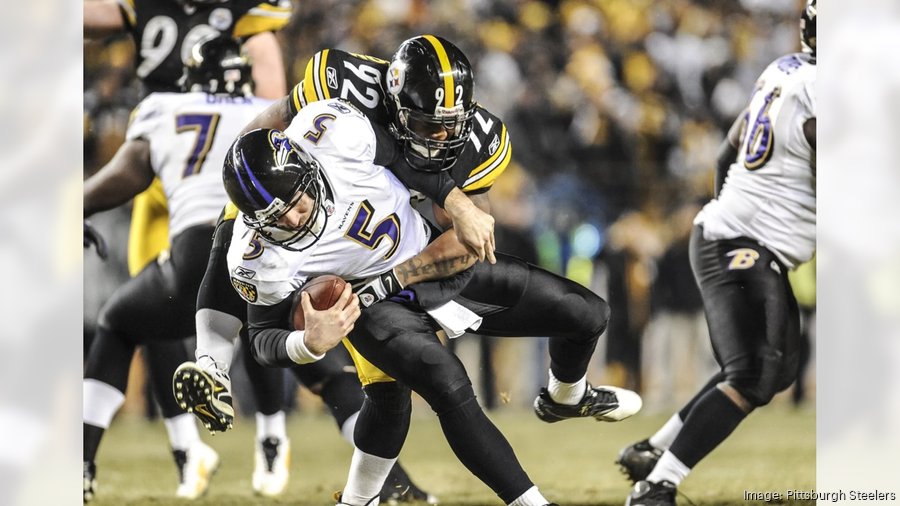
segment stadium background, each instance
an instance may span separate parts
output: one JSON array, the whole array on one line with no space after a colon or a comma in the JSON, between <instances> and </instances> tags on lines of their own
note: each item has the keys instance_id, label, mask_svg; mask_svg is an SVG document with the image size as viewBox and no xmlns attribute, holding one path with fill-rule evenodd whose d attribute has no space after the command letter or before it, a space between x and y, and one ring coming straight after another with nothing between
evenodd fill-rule
<instances>
[{"instance_id":1,"label":"stadium background","mask_svg":"<svg viewBox=\"0 0 900 506\"><path fill-rule=\"evenodd\" d=\"M512 252L591 287L610 302L614 312L588 375L593 381L637 388L645 398L645 433L663 415L679 406L713 369L700 302L686 258L691 218L712 193L712 165L725 131L743 107L757 75L776 56L799 49L797 26L798 1L746 0L732 2L672 0L461 1L379 0L333 2L305 0L295 3L295 17L280 34L290 86L301 79L308 58L319 49L331 47L387 58L403 39L421 33L437 33L454 42L469 56L474 68L477 100L508 123L514 146L513 162L491 192L500 250ZM84 45L85 177L103 165L121 144L130 111L139 101L139 85L133 77L133 45L125 36ZM504 420L516 425L546 378L545 342L498 340L466 336L455 343L476 384L480 400ZM91 255L85 257L85 347L101 303L127 275L125 263L129 209L121 209L95 218L111 245L112 261L101 263ZM802 433L815 434L809 407L798 417L786 405L814 397L813 365L805 372L806 387L775 401ZM137 360L124 413L127 419L154 412L142 388L142 367ZM795 277L797 293L811 323L815 305L815 274L809 267ZM302 393L289 399L306 415L320 410L315 400ZM101 455L128 441L128 427L104 445ZM243 411L253 410L243 397L238 376L237 401ZM427 406L419 405L416 417L428 419Z\"/></svg>"}]
</instances>

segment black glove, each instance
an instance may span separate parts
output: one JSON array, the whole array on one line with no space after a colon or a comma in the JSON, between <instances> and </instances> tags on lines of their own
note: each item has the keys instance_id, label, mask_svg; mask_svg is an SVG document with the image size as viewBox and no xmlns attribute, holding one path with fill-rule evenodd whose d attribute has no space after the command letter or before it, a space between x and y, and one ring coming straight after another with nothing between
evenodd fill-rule
<instances>
[{"instance_id":1,"label":"black glove","mask_svg":"<svg viewBox=\"0 0 900 506\"><path fill-rule=\"evenodd\" d=\"M91 225L89 221L85 220L83 223L84 227L84 248L86 249L93 245L96 249L98 256L102 259L106 261L108 253L106 242L100 233Z\"/></svg>"}]
</instances>

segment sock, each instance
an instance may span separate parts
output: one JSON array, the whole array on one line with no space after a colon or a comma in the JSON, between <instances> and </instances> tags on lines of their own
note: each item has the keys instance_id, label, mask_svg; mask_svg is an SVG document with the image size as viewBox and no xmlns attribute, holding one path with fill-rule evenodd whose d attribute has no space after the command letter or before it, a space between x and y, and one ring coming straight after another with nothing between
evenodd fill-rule
<instances>
[{"instance_id":1,"label":"sock","mask_svg":"<svg viewBox=\"0 0 900 506\"><path fill-rule=\"evenodd\" d=\"M527 491L510 503L508 506L545 506L550 502L541 494L536 486L531 486Z\"/></svg>"},{"instance_id":2,"label":"sock","mask_svg":"<svg viewBox=\"0 0 900 506\"><path fill-rule=\"evenodd\" d=\"M647 481L658 483L662 481L668 481L678 486L689 473L691 469L683 463L670 451L665 451L651 473L647 476Z\"/></svg>"},{"instance_id":3,"label":"sock","mask_svg":"<svg viewBox=\"0 0 900 506\"><path fill-rule=\"evenodd\" d=\"M232 362L235 344L242 326L241 320L229 314L205 308L197 311L195 318L197 338L197 344L195 355L198 364L205 369L212 363L222 371L227 373ZM208 358L201 363L201 360L204 356Z\"/></svg>"},{"instance_id":4,"label":"sock","mask_svg":"<svg viewBox=\"0 0 900 506\"><path fill-rule=\"evenodd\" d=\"M587 386L586 375L574 383L567 383L559 381L555 376L551 369L549 373L548 391L552 400L560 404L571 405L576 405L584 396Z\"/></svg>"},{"instance_id":5,"label":"sock","mask_svg":"<svg viewBox=\"0 0 900 506\"><path fill-rule=\"evenodd\" d=\"M397 459L387 459L368 454L357 448L354 452L351 463L351 467L346 486L342 492L342 502L353 506L363 506L374 497L379 496L382 487ZM378 505L378 499L372 503Z\"/></svg>"},{"instance_id":6,"label":"sock","mask_svg":"<svg viewBox=\"0 0 900 506\"><path fill-rule=\"evenodd\" d=\"M267 415L257 412L256 417L257 440L261 441L267 438L272 437L277 438L282 440L287 439L285 415L284 411L279 411L271 415Z\"/></svg>"},{"instance_id":7,"label":"sock","mask_svg":"<svg viewBox=\"0 0 900 506\"><path fill-rule=\"evenodd\" d=\"M185 413L177 416L165 419L164 422L169 437L170 445L173 450L187 451L192 445L200 440L194 417L192 414Z\"/></svg>"},{"instance_id":8,"label":"sock","mask_svg":"<svg viewBox=\"0 0 900 506\"><path fill-rule=\"evenodd\" d=\"M657 449L668 450L672 443L678 435L683 425L683 422L678 412L676 413L654 434L649 439L650 445Z\"/></svg>"},{"instance_id":9,"label":"sock","mask_svg":"<svg viewBox=\"0 0 900 506\"><path fill-rule=\"evenodd\" d=\"M709 391L698 401L685 421L684 425L668 450L676 456L680 462L689 468L695 467L698 462L713 450L733 432L747 414L722 392L717 387Z\"/></svg>"},{"instance_id":10,"label":"sock","mask_svg":"<svg viewBox=\"0 0 900 506\"><path fill-rule=\"evenodd\" d=\"M359 416L359 410L357 412L348 417L346 421L341 425L340 429L342 437L346 440L352 445L354 444L354 434L357 420Z\"/></svg>"},{"instance_id":11,"label":"sock","mask_svg":"<svg viewBox=\"0 0 900 506\"><path fill-rule=\"evenodd\" d=\"M724 373L720 371L711 377L686 405L679 411L679 416L682 421L686 420L694 406L708 391L714 388L721 382L725 381L726 377Z\"/></svg>"},{"instance_id":12,"label":"sock","mask_svg":"<svg viewBox=\"0 0 900 506\"><path fill-rule=\"evenodd\" d=\"M124 402L125 397L124 393L112 386L96 379L87 378L83 380L83 423L104 429L108 428L115 414Z\"/></svg>"}]
</instances>

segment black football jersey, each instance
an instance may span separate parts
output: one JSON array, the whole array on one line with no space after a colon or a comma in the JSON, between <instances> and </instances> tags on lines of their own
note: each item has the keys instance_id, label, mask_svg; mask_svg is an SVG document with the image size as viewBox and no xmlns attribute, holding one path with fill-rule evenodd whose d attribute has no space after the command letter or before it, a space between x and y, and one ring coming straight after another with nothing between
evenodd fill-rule
<instances>
[{"instance_id":1,"label":"black football jersey","mask_svg":"<svg viewBox=\"0 0 900 506\"><path fill-rule=\"evenodd\" d=\"M391 119L384 103L385 75L390 62L375 57L350 53L334 49L326 49L315 54L307 64L303 80L290 91L290 105L293 115L308 103L333 98L344 98L358 108L374 123L388 128ZM481 193L487 191L511 161L511 145L507 129L501 120L482 107L477 106L474 118L474 125L467 144L449 172L457 186L467 193Z\"/></svg>"},{"instance_id":2,"label":"black football jersey","mask_svg":"<svg viewBox=\"0 0 900 506\"><path fill-rule=\"evenodd\" d=\"M279 30L289 22L292 10L290 0L230 0L224 3L189 6L174 0L119 0L119 4L130 33L134 39L137 51L136 60L136 74L144 85L144 93L181 91L178 83L182 76L184 63L192 46L207 36L225 32L241 40L262 32Z\"/></svg>"}]
</instances>

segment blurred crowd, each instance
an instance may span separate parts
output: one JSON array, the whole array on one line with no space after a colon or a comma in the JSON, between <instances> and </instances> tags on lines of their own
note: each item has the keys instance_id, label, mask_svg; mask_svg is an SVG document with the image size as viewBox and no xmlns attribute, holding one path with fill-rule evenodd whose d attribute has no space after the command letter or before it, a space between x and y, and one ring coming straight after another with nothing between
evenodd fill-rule
<instances>
[{"instance_id":1,"label":"blurred crowd","mask_svg":"<svg viewBox=\"0 0 900 506\"><path fill-rule=\"evenodd\" d=\"M687 244L692 218L712 193L714 159L726 130L745 105L758 74L778 55L799 50L798 15L800 2L777 0L450 0L432 3L425 0L294 0L295 16L279 36L285 54L289 86L301 80L308 58L321 48L333 47L388 59L402 40L421 33L436 33L457 44L468 56L474 68L477 100L507 123L513 144L513 162L491 192L500 250L511 252L591 287L610 301L614 312L597 364L606 381L653 393L648 400L664 410L682 401L714 369L700 303L687 260ZM84 101L86 174L98 169L115 152L123 138L129 114L140 98L140 86L133 77L133 45L126 37L85 44ZM542 384L546 369L534 358L534 384ZM808 292L815 274L800 275L799 286ZM490 360L478 368L488 375L484 388L492 388ZM479 348L482 354L493 353L491 344ZM805 305L814 306L814 295Z\"/></svg>"}]
</instances>

